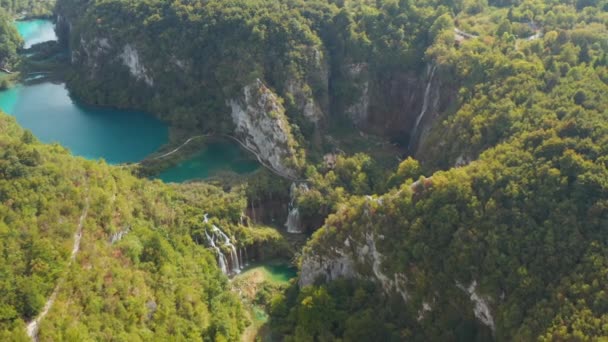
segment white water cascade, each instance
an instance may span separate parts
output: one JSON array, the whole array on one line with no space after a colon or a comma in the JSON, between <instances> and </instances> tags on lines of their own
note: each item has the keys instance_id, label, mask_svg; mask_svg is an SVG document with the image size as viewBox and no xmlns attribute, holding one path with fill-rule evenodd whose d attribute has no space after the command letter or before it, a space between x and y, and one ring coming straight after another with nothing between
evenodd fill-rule
<instances>
[{"instance_id":1,"label":"white water cascade","mask_svg":"<svg viewBox=\"0 0 608 342\"><path fill-rule=\"evenodd\" d=\"M232 266L232 272L234 273L238 273L240 272L240 268L239 261L235 246L231 243L230 239L224 232L220 230L217 226L213 225L213 232L219 234L219 235L224 241L224 246L226 246L231 249L230 250Z\"/></svg>"},{"instance_id":2,"label":"white water cascade","mask_svg":"<svg viewBox=\"0 0 608 342\"><path fill-rule=\"evenodd\" d=\"M298 187L296 183L292 183L290 189L290 200L288 210L288 216L285 225L288 233L298 234L303 233L302 228L300 215L299 210L295 203ZM303 184L299 186L307 189L306 185Z\"/></svg>"},{"instance_id":3,"label":"white water cascade","mask_svg":"<svg viewBox=\"0 0 608 342\"><path fill-rule=\"evenodd\" d=\"M226 264L227 264L226 258L219 247L216 246L215 241L215 236L213 237L209 236L209 235L206 231L205 234L211 246L216 252L218 256L218 263L221 270L224 274L228 273Z\"/></svg>"},{"instance_id":4,"label":"white water cascade","mask_svg":"<svg viewBox=\"0 0 608 342\"><path fill-rule=\"evenodd\" d=\"M241 248L237 251L239 251L239 256L241 269L244 269L246 265L246 261L243 257L243 248Z\"/></svg>"},{"instance_id":5,"label":"white water cascade","mask_svg":"<svg viewBox=\"0 0 608 342\"><path fill-rule=\"evenodd\" d=\"M436 65L434 65L429 68L428 76L428 80L424 95L422 108L416 120L410 136L410 140L414 140L419 126L424 116L428 110L431 92L432 86L433 77L436 70Z\"/></svg>"},{"instance_id":6,"label":"white water cascade","mask_svg":"<svg viewBox=\"0 0 608 342\"><path fill-rule=\"evenodd\" d=\"M240 259L236 247L231 242L230 238L218 227L214 224L212 224L211 236L206 230L205 233L206 237L209 242L210 246L218 254L218 263L220 268L224 274L238 274L242 268ZM230 250L230 264L227 258L218 245L219 244L224 247L228 247ZM203 219L204 223L208 223L209 221L207 212L205 213ZM231 269L227 269L230 265Z\"/></svg>"}]
</instances>

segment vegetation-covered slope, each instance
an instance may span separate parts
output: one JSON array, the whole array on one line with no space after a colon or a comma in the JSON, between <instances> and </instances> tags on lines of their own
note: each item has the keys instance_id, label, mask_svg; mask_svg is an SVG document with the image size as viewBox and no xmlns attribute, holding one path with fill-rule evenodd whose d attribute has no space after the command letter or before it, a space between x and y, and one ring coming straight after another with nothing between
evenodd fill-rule
<instances>
[{"instance_id":1,"label":"vegetation-covered slope","mask_svg":"<svg viewBox=\"0 0 608 342\"><path fill-rule=\"evenodd\" d=\"M17 51L23 42L12 22L12 17L0 6L0 67L8 69L12 68L12 64L16 62L17 58Z\"/></svg>"},{"instance_id":2,"label":"vegetation-covered slope","mask_svg":"<svg viewBox=\"0 0 608 342\"><path fill-rule=\"evenodd\" d=\"M422 153L426 170L463 166L418 177L423 170L415 161L405 160L389 182L389 187L400 184L381 197L352 197L338 205L337 213L330 216L303 252L300 285L310 285L315 281L354 277L360 280L359 286L342 283L304 287L299 294L276 299L275 321L278 330L297 339L353 339L361 323L379 318L392 339L435 340L497 339L502 340L594 340L608 335L605 296L607 289L600 279L606 274L608 214L608 111L608 81L606 77L606 17L603 5L553 5L547 2L537 8L526 2L506 10L488 6L457 16L478 23L490 15L502 24L474 32L482 37L461 40L455 48L453 31L444 31L427 52L436 62L440 71L462 83L455 111L433 125ZM514 28L531 20L543 30L528 40L514 36ZM372 310L361 304L371 293L375 295ZM303 194L305 206L311 206L311 196Z\"/></svg>"},{"instance_id":3,"label":"vegetation-covered slope","mask_svg":"<svg viewBox=\"0 0 608 342\"><path fill-rule=\"evenodd\" d=\"M368 155L331 156L322 164L308 166L294 199L297 217L308 231L318 230L303 251L299 284L269 300L275 337L298 341L325 340L593 340L608 336L606 285L608 210L608 9L606 1L353 1L192 1L60 0L57 9L61 37L69 44L74 70L69 86L88 102L146 109L183 128L230 133L235 128L229 104L247 88L258 105L256 122L286 123L299 145L334 153L336 127L354 131L354 125L407 143L422 163L406 158L394 172L386 172ZM70 157L58 146L42 146L3 118L3 182L0 187L5 256L0 323L7 339L25 333L24 323L38 314L58 283L57 300L41 326L40 337L47 340L125 338L237 339L244 326L240 305L229 292L212 254L197 244L205 240L205 212L243 246L281 238L266 229L246 228L240 223L243 211L273 206L285 199L286 184L267 175L246 189L225 191L206 185L171 186L132 177L128 171ZM81 252L69 263L74 233L84 212Z\"/></svg>"},{"instance_id":4,"label":"vegetation-covered slope","mask_svg":"<svg viewBox=\"0 0 608 342\"><path fill-rule=\"evenodd\" d=\"M55 0L0 0L0 7L6 10L10 13L17 15L23 14L27 17L38 17L42 16L47 17L51 16L55 5Z\"/></svg>"},{"instance_id":5,"label":"vegetation-covered slope","mask_svg":"<svg viewBox=\"0 0 608 342\"><path fill-rule=\"evenodd\" d=\"M3 258L1 265L0 340L13 340L25 337L24 321L28 322L41 312L46 301L57 286L56 299L47 316L41 321L39 337L41 341L62 340L105 340L116 338L127 340L171 339L237 340L246 323L243 318L239 301L229 292L227 278L218 270L216 258L207 248L196 243L197 227L204 229L203 213L222 220L213 222L238 230L237 224L243 204L238 193L226 194L214 187L202 185L195 189L174 187L134 177L127 171L101 163L72 157L61 146L39 144L29 132L19 129L12 118L2 114L0 120L0 242ZM251 243L262 233L240 233L240 241ZM75 241L81 219L82 225L79 253L75 253ZM70 264L71 254L76 259Z\"/></svg>"}]
</instances>

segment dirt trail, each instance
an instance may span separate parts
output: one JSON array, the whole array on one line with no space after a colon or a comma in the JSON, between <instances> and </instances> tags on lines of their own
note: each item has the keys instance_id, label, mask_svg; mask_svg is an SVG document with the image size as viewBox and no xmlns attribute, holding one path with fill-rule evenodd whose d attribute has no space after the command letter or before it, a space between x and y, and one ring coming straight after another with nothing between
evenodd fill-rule
<instances>
[{"instance_id":1,"label":"dirt trail","mask_svg":"<svg viewBox=\"0 0 608 342\"><path fill-rule=\"evenodd\" d=\"M39 325L43 318L47 315L55 301L58 293L65 279L60 279L44 306L43 309L36 318L27 324L26 331L31 340L35 342L38 341L38 335ZM85 206L79 220L77 228L74 235L74 242L68 266L68 269L74 261L80 249L80 245L81 241L83 228L85 220L86 219L89 207L89 196L87 195L85 202Z\"/></svg>"}]
</instances>

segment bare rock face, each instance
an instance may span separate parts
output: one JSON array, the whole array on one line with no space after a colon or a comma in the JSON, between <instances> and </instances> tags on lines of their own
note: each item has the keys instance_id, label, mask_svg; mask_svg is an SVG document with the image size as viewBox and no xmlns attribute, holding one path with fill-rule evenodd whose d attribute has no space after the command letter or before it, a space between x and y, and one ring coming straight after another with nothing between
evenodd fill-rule
<instances>
[{"instance_id":1,"label":"bare rock face","mask_svg":"<svg viewBox=\"0 0 608 342\"><path fill-rule=\"evenodd\" d=\"M329 258L325 258L318 256L308 255L303 259L299 281L299 286L301 287L313 284L318 278L322 278L323 281L330 281L342 278L352 278L357 276L354 268L355 266L353 259L343 251L337 249L335 250L336 256Z\"/></svg>"},{"instance_id":2,"label":"bare rock face","mask_svg":"<svg viewBox=\"0 0 608 342\"><path fill-rule=\"evenodd\" d=\"M346 72L349 78L353 79L356 82L353 82L359 93L358 98L346 108L346 113L356 126L364 125L368 121L369 117L370 95L369 89L370 83L368 72L368 65L365 63L359 63L357 64L351 64L346 66Z\"/></svg>"},{"instance_id":3,"label":"bare rock face","mask_svg":"<svg viewBox=\"0 0 608 342\"><path fill-rule=\"evenodd\" d=\"M495 324L493 316L490 308L489 299L479 294L477 290L477 281L473 280L473 282L467 287L457 282L456 285L458 288L467 293L470 297L471 302L475 305L473 311L475 316L479 321L485 325L490 328L493 333L495 332Z\"/></svg>"},{"instance_id":4,"label":"bare rock face","mask_svg":"<svg viewBox=\"0 0 608 342\"><path fill-rule=\"evenodd\" d=\"M101 72L102 64L121 64L128 68L129 73L134 80L142 81L149 87L154 87L154 82L150 69L144 63L138 50L134 44L126 44L121 47L117 46L111 42L109 38L101 37L88 38L80 35L78 44L71 49L71 62L74 64L84 64L92 77Z\"/></svg>"},{"instance_id":5,"label":"bare rock face","mask_svg":"<svg viewBox=\"0 0 608 342\"><path fill-rule=\"evenodd\" d=\"M330 281L340 278L365 278L379 283L386 293L398 293L406 303L409 299L407 288L407 276L402 273L386 273L383 267L385 257L377 247L377 241L384 239L383 235L377 233L375 228L370 225L365 232L354 232L346 237L341 246L332 241L320 241L304 250L299 281L300 287L312 284L318 279L325 281ZM375 201L378 205L382 205L382 199L376 199L368 197L365 210L368 214L370 201Z\"/></svg>"},{"instance_id":6,"label":"bare rock face","mask_svg":"<svg viewBox=\"0 0 608 342\"><path fill-rule=\"evenodd\" d=\"M377 237L371 233L366 233L364 241L356 243L354 239L348 238L344 241L344 248L338 248L332 247L326 255L320 255L316 252L309 251L303 255L299 284L300 287L306 286L312 284L318 279L325 281L331 281L340 278L368 278L379 283L387 293L394 292L398 293L406 303L409 298L406 287L407 277L403 274L399 273L391 274L385 274L382 268L382 263L385 257L377 250L375 240Z\"/></svg>"},{"instance_id":7,"label":"bare rock face","mask_svg":"<svg viewBox=\"0 0 608 342\"><path fill-rule=\"evenodd\" d=\"M96 38L88 40L81 36L79 42L79 46L75 49L71 49L71 63L82 63L88 66L94 74L99 68L99 62L111 51L111 46L107 38Z\"/></svg>"},{"instance_id":8,"label":"bare rock face","mask_svg":"<svg viewBox=\"0 0 608 342\"><path fill-rule=\"evenodd\" d=\"M297 159L297 145L292 135L289 123L285 114L285 110L278 96L263 84L259 79L249 85L244 87L242 95L227 102L231 110L231 117L236 127L235 133L244 143L246 147L257 154L260 160L282 175L292 178L296 177L298 173L299 163Z\"/></svg>"},{"instance_id":9,"label":"bare rock face","mask_svg":"<svg viewBox=\"0 0 608 342\"><path fill-rule=\"evenodd\" d=\"M132 44L128 44L124 46L124 47L119 57L123 64L128 67L130 73L135 79L142 80L149 86L153 86L154 84L152 77L149 74L148 69L144 65L140 58L139 54L136 48Z\"/></svg>"},{"instance_id":10,"label":"bare rock face","mask_svg":"<svg viewBox=\"0 0 608 342\"><path fill-rule=\"evenodd\" d=\"M442 309L435 305L437 297L446 294L438 291L431 295L421 293L415 282L409 280L416 278L414 274L410 275L400 272L391 271L386 267L391 261L387 257L389 251L382 251L380 248L385 237L373 223L369 223L366 228L360 230L337 233L331 233L327 231L306 246L303 252L298 285L302 287L313 284L318 281L329 282L340 278L349 279L366 279L376 282L388 294L397 294L409 305L415 305L414 301L409 299L422 295L425 299L417 304L418 321L424 320L429 312ZM472 310L477 320L494 332L496 326L492 311L492 298L481 293L475 280L466 286L457 281L452 284L445 284L445 288L458 289L464 292L470 301L471 307L462 310ZM372 202L375 206L382 206L384 201L382 197L378 199L368 197L363 209L364 216L371 217ZM394 267L396 261L391 262Z\"/></svg>"},{"instance_id":11,"label":"bare rock face","mask_svg":"<svg viewBox=\"0 0 608 342\"><path fill-rule=\"evenodd\" d=\"M442 80L440 69L431 64L419 71L398 71L390 72L373 70L368 63L354 63L341 66L342 81L352 86L354 98L349 100L342 109L345 116L359 129L368 133L389 137L405 145L409 145L410 153L416 153L424 142L430 129L439 116L446 111L451 102L455 101L455 88Z\"/></svg>"}]
</instances>

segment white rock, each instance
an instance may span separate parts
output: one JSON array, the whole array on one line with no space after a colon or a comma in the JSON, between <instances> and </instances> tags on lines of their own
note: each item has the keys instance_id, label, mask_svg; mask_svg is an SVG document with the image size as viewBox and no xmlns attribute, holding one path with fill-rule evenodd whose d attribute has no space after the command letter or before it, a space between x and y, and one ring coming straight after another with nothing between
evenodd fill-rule
<instances>
[{"instance_id":1,"label":"white rock","mask_svg":"<svg viewBox=\"0 0 608 342\"><path fill-rule=\"evenodd\" d=\"M142 80L149 86L153 86L154 84L153 79L149 76L148 71L141 61L139 54L136 48L129 44L124 46L124 47L122 52L119 57L122 61L124 65L128 67L131 74L133 76L137 79Z\"/></svg>"},{"instance_id":2,"label":"white rock","mask_svg":"<svg viewBox=\"0 0 608 342\"><path fill-rule=\"evenodd\" d=\"M488 300L477 293L477 282L475 279L469 286L465 288L460 282L456 282L456 286L470 295L470 300L475 304L474 310L474 314L477 319L492 330L493 334L495 331L495 323L490 309Z\"/></svg>"},{"instance_id":3,"label":"white rock","mask_svg":"<svg viewBox=\"0 0 608 342\"><path fill-rule=\"evenodd\" d=\"M244 87L242 97L229 100L228 104L231 109L231 116L236 126L235 133L242 138L245 145L249 148L257 152L260 158L281 173L294 178L297 174L294 167L296 151L290 144L293 139L288 121L285 115L285 110L277 96L258 79L252 84Z\"/></svg>"}]
</instances>

